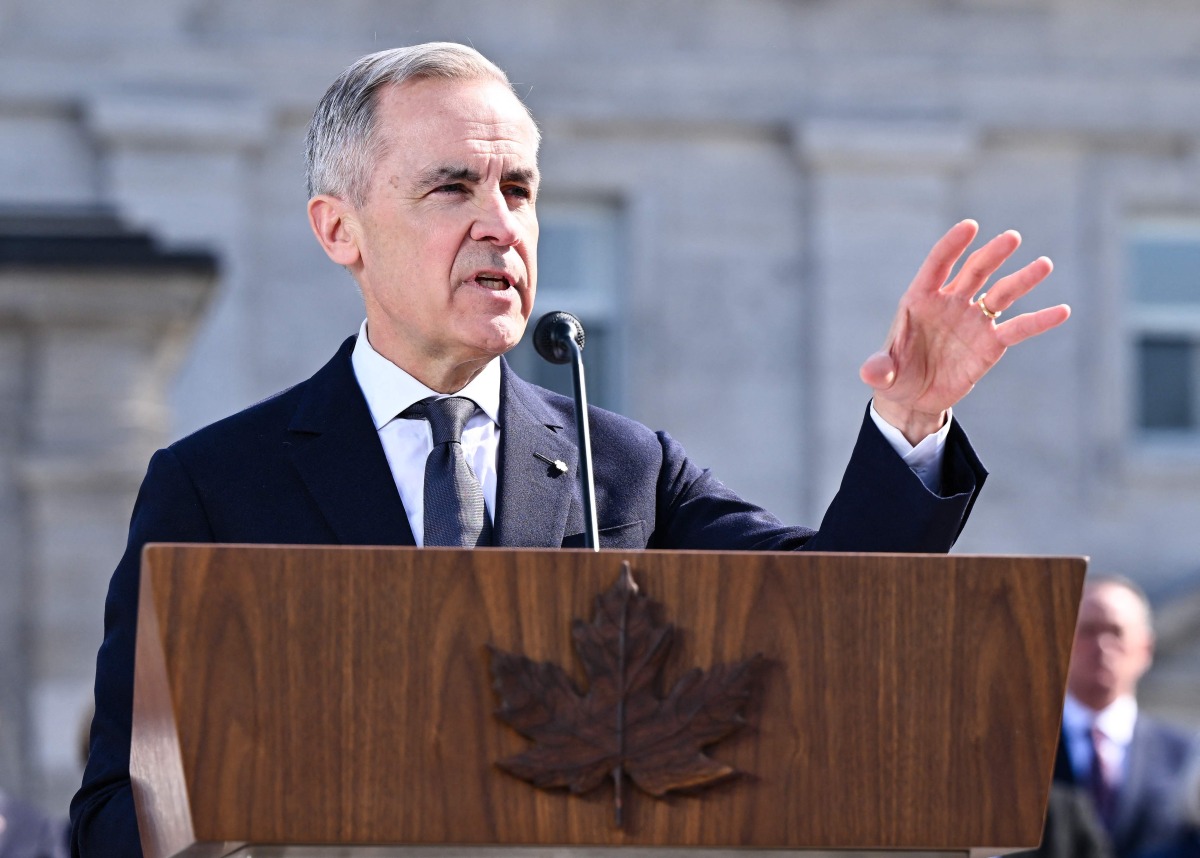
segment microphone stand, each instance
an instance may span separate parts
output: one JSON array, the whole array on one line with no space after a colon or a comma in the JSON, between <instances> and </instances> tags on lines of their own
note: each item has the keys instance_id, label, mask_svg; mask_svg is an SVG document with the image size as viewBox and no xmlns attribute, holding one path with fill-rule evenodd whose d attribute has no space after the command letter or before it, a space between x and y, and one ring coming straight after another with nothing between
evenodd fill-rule
<instances>
[{"instance_id":1,"label":"microphone stand","mask_svg":"<svg viewBox=\"0 0 1200 858\"><path fill-rule=\"evenodd\" d=\"M589 425L587 418L588 409L583 362L582 349L573 337L567 337L571 360L574 389L576 427L580 452L580 474L585 522L584 546L599 552L598 525L596 510Z\"/></svg>"},{"instance_id":2,"label":"microphone stand","mask_svg":"<svg viewBox=\"0 0 1200 858\"><path fill-rule=\"evenodd\" d=\"M570 362L572 366L577 437L580 453L580 478L585 522L584 547L599 552L599 543L589 426L587 418L587 400L582 353L585 337L582 326L577 318L566 312L557 311L545 314L536 325L533 338L536 351L549 362L559 364Z\"/></svg>"}]
</instances>

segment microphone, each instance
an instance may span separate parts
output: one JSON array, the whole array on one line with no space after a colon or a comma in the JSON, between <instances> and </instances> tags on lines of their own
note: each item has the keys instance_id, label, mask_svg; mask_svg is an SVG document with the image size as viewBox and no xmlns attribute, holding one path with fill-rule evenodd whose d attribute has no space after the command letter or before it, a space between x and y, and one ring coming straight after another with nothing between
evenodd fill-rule
<instances>
[{"instance_id":1,"label":"microphone","mask_svg":"<svg viewBox=\"0 0 1200 858\"><path fill-rule=\"evenodd\" d=\"M587 419L587 401L582 354L585 338L583 326L575 316L562 311L553 311L542 316L534 330L534 346L539 355L553 364L572 363L574 387L574 402L578 443L580 452L580 474L585 524L584 542L586 547L598 552L599 544L589 427Z\"/></svg>"},{"instance_id":2,"label":"microphone","mask_svg":"<svg viewBox=\"0 0 1200 858\"><path fill-rule=\"evenodd\" d=\"M582 325L577 317L564 311L553 311L542 316L535 328L533 339L535 348L539 355L549 362L556 364L567 364L571 359L570 341L574 340L580 350L584 348L586 338Z\"/></svg>"}]
</instances>

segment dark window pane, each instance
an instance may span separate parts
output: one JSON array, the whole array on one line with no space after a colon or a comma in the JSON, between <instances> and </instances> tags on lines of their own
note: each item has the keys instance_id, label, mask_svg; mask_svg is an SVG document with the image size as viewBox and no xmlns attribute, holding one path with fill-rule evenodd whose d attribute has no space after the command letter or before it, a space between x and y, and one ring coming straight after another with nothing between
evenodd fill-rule
<instances>
[{"instance_id":1,"label":"dark window pane","mask_svg":"<svg viewBox=\"0 0 1200 858\"><path fill-rule=\"evenodd\" d=\"M549 219L541 224L538 251L538 270L539 296L570 289L577 281L589 260L589 236L577 224L562 224Z\"/></svg>"},{"instance_id":2,"label":"dark window pane","mask_svg":"<svg viewBox=\"0 0 1200 858\"><path fill-rule=\"evenodd\" d=\"M1142 337L1138 345L1139 415L1141 427L1149 429L1191 429L1197 426L1195 394L1196 344L1185 338L1151 337Z\"/></svg>"},{"instance_id":3,"label":"dark window pane","mask_svg":"<svg viewBox=\"0 0 1200 858\"><path fill-rule=\"evenodd\" d=\"M1133 239L1130 250L1133 295L1136 302L1146 305L1185 305L1200 306L1200 234L1195 237L1179 236L1140 236Z\"/></svg>"},{"instance_id":4,"label":"dark window pane","mask_svg":"<svg viewBox=\"0 0 1200 858\"><path fill-rule=\"evenodd\" d=\"M523 341L507 356L510 364L524 379L569 396L574 392L570 365L553 365L538 356L532 344L532 333L540 316L559 309L578 316L586 332L584 359L589 404L617 411L621 409L621 350L617 292L616 260L620 257L617 210L609 205L565 201L557 204L544 199L539 206L538 284L535 308Z\"/></svg>"}]
</instances>

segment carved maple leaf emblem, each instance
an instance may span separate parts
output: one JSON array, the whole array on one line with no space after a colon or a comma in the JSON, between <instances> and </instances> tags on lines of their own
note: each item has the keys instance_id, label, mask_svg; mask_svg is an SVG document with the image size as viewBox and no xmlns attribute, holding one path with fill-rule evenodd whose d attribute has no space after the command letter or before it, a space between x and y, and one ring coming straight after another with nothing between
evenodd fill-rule
<instances>
[{"instance_id":1,"label":"carved maple leaf emblem","mask_svg":"<svg viewBox=\"0 0 1200 858\"><path fill-rule=\"evenodd\" d=\"M622 790L623 772L643 791L659 798L669 791L702 788L736 775L735 769L706 755L702 750L744 726L743 708L755 690L764 660L760 654L739 663L714 665L708 672L694 667L678 679L668 694L661 694L661 673L673 643L674 626L656 620L660 606L640 593L626 562L619 578L610 589L596 598L594 620L589 624L578 618L572 622L572 638L589 683L585 694L560 666L492 649L491 668L500 705L496 717L536 743L524 751L496 763L500 768L541 788L568 788L577 795L591 791L611 776L614 782L617 827L622 825Z\"/></svg>"}]
</instances>

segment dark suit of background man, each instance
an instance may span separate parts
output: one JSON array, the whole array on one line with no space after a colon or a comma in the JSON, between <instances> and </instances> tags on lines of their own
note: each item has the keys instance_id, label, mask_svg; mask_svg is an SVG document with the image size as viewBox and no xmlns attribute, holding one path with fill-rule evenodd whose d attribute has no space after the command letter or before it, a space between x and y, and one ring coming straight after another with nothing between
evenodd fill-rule
<instances>
[{"instance_id":1,"label":"dark suit of background man","mask_svg":"<svg viewBox=\"0 0 1200 858\"><path fill-rule=\"evenodd\" d=\"M1151 610L1144 593L1131 581L1115 576L1098 576L1086 582L1078 618L1069 671L1056 781L1076 784L1088 790L1111 841L1116 858L1135 858L1151 855L1170 843L1181 842L1188 834L1182 798L1182 775L1192 738L1185 731L1140 713L1136 697L1137 684L1152 663L1154 644Z\"/></svg>"},{"instance_id":2,"label":"dark suit of background man","mask_svg":"<svg viewBox=\"0 0 1200 858\"><path fill-rule=\"evenodd\" d=\"M33 805L0 791L0 858L65 858L67 850L65 819L52 819Z\"/></svg>"},{"instance_id":3,"label":"dark suit of background man","mask_svg":"<svg viewBox=\"0 0 1200 858\"><path fill-rule=\"evenodd\" d=\"M140 852L128 770L139 552L146 541L423 545L422 469L433 442L425 422L397 417L413 402L454 392L479 406L463 433L463 449L486 500L494 546L580 545L582 526L570 401L521 381L499 357L521 338L534 304L537 259L538 129L499 68L461 45L435 44L382 52L358 61L330 88L318 107L308 134L309 221L330 260L351 272L365 300L366 322L322 370L305 382L158 452L152 460L133 513L128 548L111 582L98 665L90 755L81 788L71 805L75 854L128 858ZM843 482L818 531L787 525L738 497L689 459L672 438L600 409L590 411L601 544L609 548L948 551L986 475L948 411L1009 347L1063 322L1070 310L1058 305L996 324L995 317L1049 275L1051 263L1043 257L994 283L986 297L975 295L1021 242L1016 232L1004 232L973 253L952 280L951 269L977 235L977 224L963 220L937 242L906 294L884 348L865 363L860 375L876 392ZM771 428L779 446L788 447L789 426ZM546 467L545 459L568 462L567 476ZM714 206L718 204L722 176L714 178Z\"/></svg>"}]
</instances>

